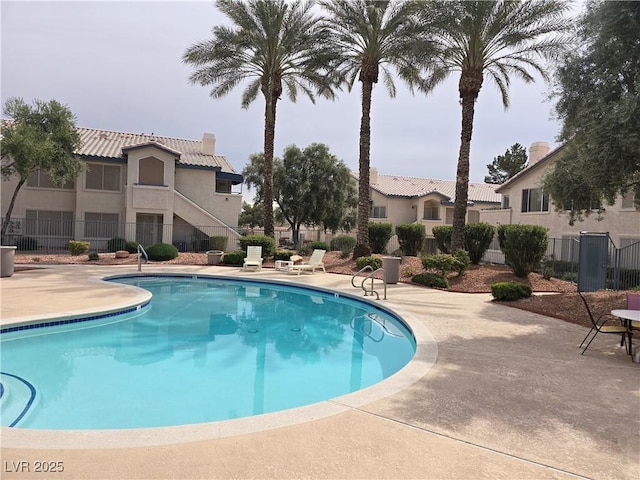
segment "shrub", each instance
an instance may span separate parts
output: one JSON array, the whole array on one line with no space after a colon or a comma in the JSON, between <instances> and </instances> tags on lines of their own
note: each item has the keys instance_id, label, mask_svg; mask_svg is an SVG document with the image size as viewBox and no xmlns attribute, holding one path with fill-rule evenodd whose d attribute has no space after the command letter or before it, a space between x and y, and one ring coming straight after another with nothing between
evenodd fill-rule
<instances>
[{"instance_id":1,"label":"shrub","mask_svg":"<svg viewBox=\"0 0 640 480\"><path fill-rule=\"evenodd\" d=\"M38 249L38 244L37 239L27 236L17 238L16 242L17 250L22 251L33 251Z\"/></svg>"},{"instance_id":2,"label":"shrub","mask_svg":"<svg viewBox=\"0 0 640 480\"><path fill-rule=\"evenodd\" d=\"M401 249L405 255L412 256L417 256L422 249L426 235L425 230L425 226L421 224L400 224L396 226L396 231Z\"/></svg>"},{"instance_id":3,"label":"shrub","mask_svg":"<svg viewBox=\"0 0 640 480\"><path fill-rule=\"evenodd\" d=\"M548 243L546 228L538 225L509 224L498 226L498 237L501 249L505 256L505 261L511 268L515 275L523 278L533 271L541 261L545 254Z\"/></svg>"},{"instance_id":4,"label":"shrub","mask_svg":"<svg viewBox=\"0 0 640 480\"><path fill-rule=\"evenodd\" d=\"M369 222L368 227L369 240L372 253L381 254L386 253L386 246L392 236L393 227L391 223L385 223Z\"/></svg>"},{"instance_id":5,"label":"shrub","mask_svg":"<svg viewBox=\"0 0 640 480\"><path fill-rule=\"evenodd\" d=\"M70 240L67 245L67 249L68 248L72 256L76 256L84 254L89 251L90 243L85 241L80 241Z\"/></svg>"},{"instance_id":6,"label":"shrub","mask_svg":"<svg viewBox=\"0 0 640 480\"><path fill-rule=\"evenodd\" d=\"M430 272L425 272L412 276L412 282L421 284L430 287L435 288L448 289L449 287L448 281L446 277Z\"/></svg>"},{"instance_id":7,"label":"shrub","mask_svg":"<svg viewBox=\"0 0 640 480\"><path fill-rule=\"evenodd\" d=\"M342 236L338 236L332 239L330 243L330 251L352 252L354 248L356 243L356 239L349 236L344 235Z\"/></svg>"},{"instance_id":8,"label":"shrub","mask_svg":"<svg viewBox=\"0 0 640 480\"><path fill-rule=\"evenodd\" d=\"M110 239L107 243L107 252L115 252L121 250L125 250L127 241L123 238L115 237Z\"/></svg>"},{"instance_id":9,"label":"shrub","mask_svg":"<svg viewBox=\"0 0 640 480\"><path fill-rule=\"evenodd\" d=\"M447 254L434 254L423 256L421 259L423 267L427 270L434 270L442 276L446 276L450 272L456 271L458 275L462 275L469 265L470 263L468 255L466 251L461 249L461 250L456 251L455 255Z\"/></svg>"},{"instance_id":10,"label":"shrub","mask_svg":"<svg viewBox=\"0 0 640 480\"><path fill-rule=\"evenodd\" d=\"M432 230L436 243L437 248L443 253L447 254L451 252L450 248L451 244L452 234L453 227L450 225L445 225L441 226L436 226L432 228Z\"/></svg>"},{"instance_id":11,"label":"shrub","mask_svg":"<svg viewBox=\"0 0 640 480\"><path fill-rule=\"evenodd\" d=\"M246 257L246 253L243 251L234 251L232 252L226 252L222 259L222 263L226 265L242 266L244 262L244 258Z\"/></svg>"},{"instance_id":12,"label":"shrub","mask_svg":"<svg viewBox=\"0 0 640 480\"><path fill-rule=\"evenodd\" d=\"M481 261L484 254L489 247L496 231L493 226L485 223L473 223L465 225L464 235L465 241L465 249L467 250L471 263L477 264ZM451 253L451 243L453 226L448 225L433 227L432 231L436 242L437 248L443 253Z\"/></svg>"},{"instance_id":13,"label":"shrub","mask_svg":"<svg viewBox=\"0 0 640 480\"><path fill-rule=\"evenodd\" d=\"M275 239L271 237L265 235L259 234L253 234L251 235L244 236L239 239L240 246L242 250L246 253L248 246L262 246L262 257L265 258L272 257L275 252ZM247 255L243 255L243 259L244 257Z\"/></svg>"},{"instance_id":14,"label":"shrub","mask_svg":"<svg viewBox=\"0 0 640 480\"><path fill-rule=\"evenodd\" d=\"M479 264L492 242L495 233L495 229L493 226L486 223L473 223L465 225L464 236L465 239L464 243L470 259L470 262L474 264Z\"/></svg>"},{"instance_id":15,"label":"shrub","mask_svg":"<svg viewBox=\"0 0 640 480\"><path fill-rule=\"evenodd\" d=\"M454 254L455 263L454 266L456 271L458 275L462 275L466 270L469 266L471 262L469 255L466 250L462 249L458 249Z\"/></svg>"},{"instance_id":16,"label":"shrub","mask_svg":"<svg viewBox=\"0 0 640 480\"><path fill-rule=\"evenodd\" d=\"M402 269L401 273L403 277L412 277L414 274L413 270L411 266L406 266Z\"/></svg>"},{"instance_id":17,"label":"shrub","mask_svg":"<svg viewBox=\"0 0 640 480\"><path fill-rule=\"evenodd\" d=\"M134 241L127 241L125 244L124 250L128 251L130 253L137 253L139 243Z\"/></svg>"},{"instance_id":18,"label":"shrub","mask_svg":"<svg viewBox=\"0 0 640 480\"><path fill-rule=\"evenodd\" d=\"M279 260L289 261L291 256L296 253L294 251L288 250L277 250L274 255L274 261Z\"/></svg>"},{"instance_id":19,"label":"shrub","mask_svg":"<svg viewBox=\"0 0 640 480\"><path fill-rule=\"evenodd\" d=\"M491 285L491 293L495 300L502 301L513 301L532 296L532 290L528 285L516 282L499 282Z\"/></svg>"},{"instance_id":20,"label":"shrub","mask_svg":"<svg viewBox=\"0 0 640 480\"><path fill-rule=\"evenodd\" d=\"M382 259L378 257L368 256L363 257L359 257L356 261L357 268L360 270L366 266L371 266L373 270L378 270L376 269L382 268Z\"/></svg>"},{"instance_id":21,"label":"shrub","mask_svg":"<svg viewBox=\"0 0 640 480\"><path fill-rule=\"evenodd\" d=\"M227 248L228 238L227 236L211 236L209 239L209 246L210 250L216 250L223 251Z\"/></svg>"},{"instance_id":22,"label":"shrub","mask_svg":"<svg viewBox=\"0 0 640 480\"><path fill-rule=\"evenodd\" d=\"M310 243L311 242L306 242L299 246L297 250L298 254L303 256L307 256L311 254L312 252L311 248L309 247Z\"/></svg>"},{"instance_id":23,"label":"shrub","mask_svg":"<svg viewBox=\"0 0 640 480\"><path fill-rule=\"evenodd\" d=\"M176 247L170 244L162 243L158 243L145 247L149 260L158 261L165 261L173 259L178 257L178 251Z\"/></svg>"},{"instance_id":24,"label":"shrub","mask_svg":"<svg viewBox=\"0 0 640 480\"><path fill-rule=\"evenodd\" d=\"M565 272L561 275L561 279L568 282L577 283L578 277L578 273L576 272Z\"/></svg>"},{"instance_id":25,"label":"shrub","mask_svg":"<svg viewBox=\"0 0 640 480\"><path fill-rule=\"evenodd\" d=\"M99 259L99 255L97 252L93 251L88 253L88 260L91 261L98 261Z\"/></svg>"},{"instance_id":26,"label":"shrub","mask_svg":"<svg viewBox=\"0 0 640 480\"><path fill-rule=\"evenodd\" d=\"M456 260L454 256L450 254L435 254L433 255L426 255L421 258L422 264L425 270L434 270L442 276L446 276L446 274L456 269L455 264L456 264Z\"/></svg>"},{"instance_id":27,"label":"shrub","mask_svg":"<svg viewBox=\"0 0 640 480\"><path fill-rule=\"evenodd\" d=\"M313 242L309 242L305 245L310 251L311 252L316 249L320 249L322 250L329 251L330 249L329 245L325 242L319 241L311 241Z\"/></svg>"}]
</instances>

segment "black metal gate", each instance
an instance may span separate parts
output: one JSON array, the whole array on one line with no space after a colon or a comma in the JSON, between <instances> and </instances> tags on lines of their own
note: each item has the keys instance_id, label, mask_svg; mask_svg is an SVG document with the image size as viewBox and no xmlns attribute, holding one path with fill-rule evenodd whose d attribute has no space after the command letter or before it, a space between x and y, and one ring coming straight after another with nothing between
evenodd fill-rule
<instances>
[{"instance_id":1,"label":"black metal gate","mask_svg":"<svg viewBox=\"0 0 640 480\"><path fill-rule=\"evenodd\" d=\"M588 292L601 290L606 287L608 261L608 251L610 240L608 233L603 233L581 232L580 237L578 275L578 291L583 292Z\"/></svg>"}]
</instances>

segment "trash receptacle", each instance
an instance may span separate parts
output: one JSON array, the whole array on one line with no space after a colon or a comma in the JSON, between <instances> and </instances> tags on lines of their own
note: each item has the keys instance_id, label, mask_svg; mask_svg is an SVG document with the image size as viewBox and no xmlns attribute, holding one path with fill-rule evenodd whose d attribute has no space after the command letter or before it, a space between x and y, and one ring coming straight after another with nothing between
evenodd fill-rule
<instances>
[{"instance_id":1,"label":"trash receptacle","mask_svg":"<svg viewBox=\"0 0 640 480\"><path fill-rule=\"evenodd\" d=\"M398 283L399 278L400 270L401 257L391 257L387 256L382 258L384 273L387 284L394 284Z\"/></svg>"},{"instance_id":2,"label":"trash receptacle","mask_svg":"<svg viewBox=\"0 0 640 480\"><path fill-rule=\"evenodd\" d=\"M13 275L14 271L15 254L17 247L15 246L0 246L0 277L9 277Z\"/></svg>"}]
</instances>

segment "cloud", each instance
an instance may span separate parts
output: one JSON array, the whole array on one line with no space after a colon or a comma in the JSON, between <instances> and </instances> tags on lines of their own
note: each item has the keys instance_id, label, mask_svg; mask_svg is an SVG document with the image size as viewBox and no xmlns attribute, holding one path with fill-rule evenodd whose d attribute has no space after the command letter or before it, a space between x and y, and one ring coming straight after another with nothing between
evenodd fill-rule
<instances>
[{"instance_id":1,"label":"cloud","mask_svg":"<svg viewBox=\"0 0 640 480\"><path fill-rule=\"evenodd\" d=\"M242 171L251 153L263 151L264 105L261 97L246 110L241 109L241 87L220 101L209 98L209 88L188 83L191 68L181 62L182 53L193 43L210 38L212 27L227 21L209 2L12 2L2 1L2 101L11 96L57 100L68 105L78 118L78 126L197 139L205 132L215 133L217 152L226 156L237 171ZM421 94L411 95L398 79L398 98L390 99L382 85L375 86L372 107L371 165L383 173L447 179L455 178L460 136L461 111L458 102L457 77L453 76L428 96ZM552 147L560 125L549 117L553 105L545 102L547 88L539 78L535 84L525 84L515 78L510 89L511 108L505 112L495 85L485 82L477 103L471 152L471 181L482 181L487 172L486 165L516 142L528 147L533 141L548 141ZM332 152L354 170L358 169L358 140L360 120L360 88L357 84L352 92L343 91L335 102L319 99L315 105L302 96L294 105L285 97L278 104L275 152L279 156L287 145L295 144L302 148L314 142L326 143Z\"/></svg>"}]
</instances>

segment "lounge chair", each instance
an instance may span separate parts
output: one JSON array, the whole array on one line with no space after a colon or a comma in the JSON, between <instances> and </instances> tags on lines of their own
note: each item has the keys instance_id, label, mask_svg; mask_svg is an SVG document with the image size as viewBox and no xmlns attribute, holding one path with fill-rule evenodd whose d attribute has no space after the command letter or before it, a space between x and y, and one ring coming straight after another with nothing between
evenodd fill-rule
<instances>
[{"instance_id":1,"label":"lounge chair","mask_svg":"<svg viewBox=\"0 0 640 480\"><path fill-rule=\"evenodd\" d=\"M326 273L326 271L323 262L323 258L326 251L319 249L315 249L312 254L308 262L298 264L290 265L288 269L288 273L296 273L299 275L303 272L309 272L313 274L316 269L322 269L322 271Z\"/></svg>"},{"instance_id":2,"label":"lounge chair","mask_svg":"<svg viewBox=\"0 0 640 480\"><path fill-rule=\"evenodd\" d=\"M247 246L247 257L244 258L243 267L243 272L249 267L257 267L256 270L261 270L262 265L263 261L262 254L262 246Z\"/></svg>"}]
</instances>

